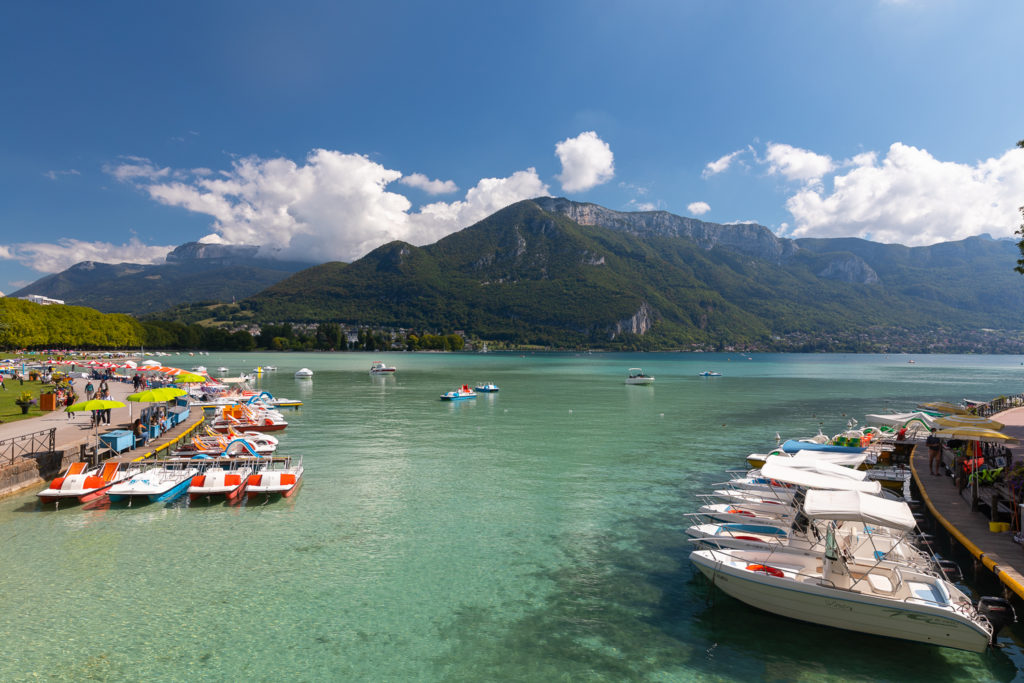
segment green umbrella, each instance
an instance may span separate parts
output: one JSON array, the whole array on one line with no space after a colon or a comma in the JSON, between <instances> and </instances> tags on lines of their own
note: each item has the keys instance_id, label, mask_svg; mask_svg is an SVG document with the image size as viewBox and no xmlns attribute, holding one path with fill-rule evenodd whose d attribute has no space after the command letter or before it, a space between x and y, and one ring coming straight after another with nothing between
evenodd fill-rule
<instances>
[{"instance_id":1,"label":"green umbrella","mask_svg":"<svg viewBox=\"0 0 1024 683\"><path fill-rule=\"evenodd\" d=\"M66 407L66 410L70 412L85 411L92 411L116 408L125 407L125 404L119 401L99 399L93 399L76 403ZM93 427L95 436L97 440L96 447L98 452L99 445L98 432L98 423L94 421Z\"/></svg>"},{"instance_id":2,"label":"green umbrella","mask_svg":"<svg viewBox=\"0 0 1024 683\"><path fill-rule=\"evenodd\" d=\"M183 373L174 377L173 381L178 384L183 383L201 383L205 382L209 379L204 376L192 373Z\"/></svg>"},{"instance_id":3,"label":"green umbrella","mask_svg":"<svg viewBox=\"0 0 1024 683\"><path fill-rule=\"evenodd\" d=\"M172 387L159 387L128 395L127 400L134 402L166 402L188 393L183 389Z\"/></svg>"},{"instance_id":4,"label":"green umbrella","mask_svg":"<svg viewBox=\"0 0 1024 683\"><path fill-rule=\"evenodd\" d=\"M83 411L102 410L116 408L125 407L125 404L119 401L98 399L93 399L68 405L66 410L70 412Z\"/></svg>"}]
</instances>

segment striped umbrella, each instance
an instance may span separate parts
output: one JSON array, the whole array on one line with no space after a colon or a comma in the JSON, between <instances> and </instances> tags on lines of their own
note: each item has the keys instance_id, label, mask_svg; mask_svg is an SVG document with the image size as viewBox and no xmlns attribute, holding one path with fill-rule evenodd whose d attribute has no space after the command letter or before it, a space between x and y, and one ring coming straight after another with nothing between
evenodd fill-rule
<instances>
[{"instance_id":1,"label":"striped umbrella","mask_svg":"<svg viewBox=\"0 0 1024 683\"><path fill-rule=\"evenodd\" d=\"M970 415L950 415L937 418L933 422L941 428L952 427L977 427L992 430L1000 430L1006 425L995 420L985 417Z\"/></svg>"}]
</instances>

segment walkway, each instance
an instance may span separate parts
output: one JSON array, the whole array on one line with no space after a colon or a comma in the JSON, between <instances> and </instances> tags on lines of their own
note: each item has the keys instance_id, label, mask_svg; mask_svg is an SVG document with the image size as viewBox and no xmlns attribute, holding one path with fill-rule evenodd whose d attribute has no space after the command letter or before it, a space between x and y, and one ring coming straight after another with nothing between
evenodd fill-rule
<instances>
[{"instance_id":1,"label":"walkway","mask_svg":"<svg viewBox=\"0 0 1024 683\"><path fill-rule=\"evenodd\" d=\"M1013 541L1013 532L991 532L989 526L989 517L982 512L972 510L972 493L969 487L959 493L951 476L931 476L927 471L927 453L923 447L915 449L911 464L914 480L929 511L949 533L988 569L992 571L1009 590L1024 600L1024 548ZM1021 440L1021 444L1011 449L1017 460L1024 451L1024 408L1014 408L992 416L996 420L1004 423L1006 427L1002 431ZM944 449L944 461L951 466L949 453Z\"/></svg>"},{"instance_id":2,"label":"walkway","mask_svg":"<svg viewBox=\"0 0 1024 683\"><path fill-rule=\"evenodd\" d=\"M128 402L125 397L134 391L132 384L114 381L107 383L112 399L126 403L125 408L112 408L110 425L104 424L94 428L91 423L91 412L70 413L75 417L69 418L67 412L60 410L45 413L38 417L0 424L0 441L55 428L55 450L65 452L64 465L79 459L79 453L83 445L90 448L98 444L98 435L117 429L131 429L132 422L144 408L152 404ZM193 408L188 419L139 449L127 451L116 457L130 460L141 459L151 456L198 428L203 421L203 410ZM6 488L0 495L7 496L38 484L43 480L37 479ZM100 448L100 456L103 460L109 455L117 455ZM7 380L8 388L16 387L18 383Z\"/></svg>"}]
</instances>

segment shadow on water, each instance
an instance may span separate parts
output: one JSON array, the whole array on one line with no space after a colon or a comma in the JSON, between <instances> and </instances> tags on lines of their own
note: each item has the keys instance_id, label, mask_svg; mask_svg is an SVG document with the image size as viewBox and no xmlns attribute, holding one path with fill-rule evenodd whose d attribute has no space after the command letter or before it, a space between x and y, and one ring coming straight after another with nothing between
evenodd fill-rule
<instances>
[{"instance_id":1,"label":"shadow on water","mask_svg":"<svg viewBox=\"0 0 1024 683\"><path fill-rule=\"evenodd\" d=\"M1008 681L1019 676L1016 665L1005 652L970 653L811 625L756 610L716 590L688 561L692 546L686 542L679 515L665 515L659 519L640 519L623 525L620 533L554 538L568 560L560 568L539 573L552 590L523 604L495 609L454 609L455 618L439 627L441 638L451 646L434 661L442 678L465 680L659 680L788 681L792 680L935 681L981 680ZM505 621L499 616L519 607L522 615Z\"/></svg>"}]
</instances>

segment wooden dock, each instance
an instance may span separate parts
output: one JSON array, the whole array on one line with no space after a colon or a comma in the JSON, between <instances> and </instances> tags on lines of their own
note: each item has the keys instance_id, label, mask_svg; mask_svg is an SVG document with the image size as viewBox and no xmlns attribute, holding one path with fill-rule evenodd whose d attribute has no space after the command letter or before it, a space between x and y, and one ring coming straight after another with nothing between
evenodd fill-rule
<instances>
[{"instance_id":1,"label":"wooden dock","mask_svg":"<svg viewBox=\"0 0 1024 683\"><path fill-rule=\"evenodd\" d=\"M1006 517L1010 509L1001 505L999 499L1006 499L997 488L985 487L978 497L985 505L985 510L975 508L973 490L965 486L961 492L950 475L934 476L924 471L928 466L928 455L922 444L911 456L911 469L914 482L927 509L947 532L1000 580L1005 587L1024 601L1024 547L1013 541L1013 532L992 532L989 526L992 516ZM952 458L944 448L943 458L951 472ZM990 504L996 507L996 512L988 512Z\"/></svg>"}]
</instances>

